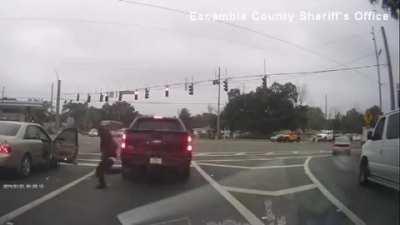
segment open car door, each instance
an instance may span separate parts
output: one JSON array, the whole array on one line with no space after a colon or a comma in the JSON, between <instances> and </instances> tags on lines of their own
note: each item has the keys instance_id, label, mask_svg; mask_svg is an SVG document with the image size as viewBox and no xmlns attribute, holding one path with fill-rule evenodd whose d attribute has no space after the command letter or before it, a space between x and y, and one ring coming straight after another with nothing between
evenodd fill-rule
<instances>
[{"instance_id":1,"label":"open car door","mask_svg":"<svg viewBox=\"0 0 400 225\"><path fill-rule=\"evenodd\" d=\"M54 144L55 158L59 161L70 163L74 163L78 154L79 149L78 142L78 130L75 128L69 128L62 130L55 138L53 142Z\"/></svg>"}]
</instances>

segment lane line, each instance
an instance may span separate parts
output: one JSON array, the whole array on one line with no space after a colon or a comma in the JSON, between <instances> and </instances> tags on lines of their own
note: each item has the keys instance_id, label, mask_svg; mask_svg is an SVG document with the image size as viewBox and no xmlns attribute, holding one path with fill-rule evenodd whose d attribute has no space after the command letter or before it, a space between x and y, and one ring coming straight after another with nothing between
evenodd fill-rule
<instances>
[{"instance_id":1,"label":"lane line","mask_svg":"<svg viewBox=\"0 0 400 225\"><path fill-rule=\"evenodd\" d=\"M264 158L253 158L235 159L217 159L211 160L213 159L208 159L194 160L197 162L234 162L251 161L270 161L274 160L291 159L305 159L308 157L306 156L290 156L288 157L282 157Z\"/></svg>"},{"instance_id":2,"label":"lane line","mask_svg":"<svg viewBox=\"0 0 400 225\"><path fill-rule=\"evenodd\" d=\"M182 218L173 219L159 222L151 224L149 225L161 225L177 222L182 221L186 221L186 224L191 224L190 221L189 217L180 217Z\"/></svg>"},{"instance_id":3,"label":"lane line","mask_svg":"<svg viewBox=\"0 0 400 225\"><path fill-rule=\"evenodd\" d=\"M304 167L305 172L313 183L317 185L318 188L322 193L328 200L345 214L354 224L359 225L366 225L366 223L362 220L353 212L348 208L341 202L331 193L329 192L327 188L323 186L321 182L313 175L309 167L309 163L312 158L311 156L307 158Z\"/></svg>"},{"instance_id":4,"label":"lane line","mask_svg":"<svg viewBox=\"0 0 400 225\"><path fill-rule=\"evenodd\" d=\"M226 199L249 223L251 225L266 225L258 218L247 208L238 200L231 194L227 191L212 178L195 162L192 162L192 163L194 167L206 181L210 183L210 185Z\"/></svg>"},{"instance_id":5,"label":"lane line","mask_svg":"<svg viewBox=\"0 0 400 225\"><path fill-rule=\"evenodd\" d=\"M254 170L263 169L267 169L284 168L301 167L305 166L303 165L305 164L298 164L284 165L266 166L256 166L252 167L246 166L228 165L224 164L206 163L203 163L199 162L198 165L212 166L217 167L233 168L244 169Z\"/></svg>"},{"instance_id":6,"label":"lane line","mask_svg":"<svg viewBox=\"0 0 400 225\"><path fill-rule=\"evenodd\" d=\"M88 155L93 156L91 155L99 156L102 154L100 153L78 153L78 155Z\"/></svg>"},{"instance_id":7,"label":"lane line","mask_svg":"<svg viewBox=\"0 0 400 225\"><path fill-rule=\"evenodd\" d=\"M248 154L245 152L240 152L233 155L237 156L242 156Z\"/></svg>"},{"instance_id":8,"label":"lane line","mask_svg":"<svg viewBox=\"0 0 400 225\"><path fill-rule=\"evenodd\" d=\"M78 158L77 161L81 161L94 162L99 162L102 160L98 159L86 159Z\"/></svg>"},{"instance_id":9,"label":"lane line","mask_svg":"<svg viewBox=\"0 0 400 225\"><path fill-rule=\"evenodd\" d=\"M93 171L89 173L80 178L69 183L49 193L23 206L0 217L0 224L3 224L13 219L30 210L51 199L59 195L65 191L76 185L94 174L94 171Z\"/></svg>"},{"instance_id":10,"label":"lane line","mask_svg":"<svg viewBox=\"0 0 400 225\"><path fill-rule=\"evenodd\" d=\"M234 192L249 194L263 195L272 196L279 196L301 192L317 188L317 185L313 184L307 184L309 185L304 185L296 187L290 188L274 191L269 191L253 189L237 188L238 187L223 186L227 191Z\"/></svg>"}]
</instances>

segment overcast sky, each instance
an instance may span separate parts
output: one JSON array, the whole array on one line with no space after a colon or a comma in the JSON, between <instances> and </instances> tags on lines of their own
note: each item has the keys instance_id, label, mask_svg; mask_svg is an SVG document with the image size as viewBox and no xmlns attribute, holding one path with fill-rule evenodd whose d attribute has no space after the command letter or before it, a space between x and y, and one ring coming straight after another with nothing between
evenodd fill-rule
<instances>
[{"instance_id":1,"label":"overcast sky","mask_svg":"<svg viewBox=\"0 0 400 225\"><path fill-rule=\"evenodd\" d=\"M384 49L380 27L385 26L390 48L395 80L399 81L399 24L397 20L375 21L365 19L356 21L353 17L355 12L374 10L381 15L385 13L379 6L370 5L368 0L339 0L321 1L313 0L297 1L289 0L271 1L259 0L234 2L229 0L212 1L164 0L143 0L142 2L204 14L233 12L247 15L248 19L230 22L300 46L301 48L248 31L212 21L193 21L194 17L171 11L114 0L2 0L0 4L0 85L5 86L7 97L37 97L50 98L50 86L56 79L56 70L62 82L62 93L80 92L82 96L89 92L133 89L158 84L182 82L187 78L194 81L214 78L216 69L220 66L224 77L226 69L229 75L263 74L263 60L266 59L267 73L294 72L369 65L376 64L370 27L375 26L378 47ZM378 103L377 73L375 67L354 72L339 72L319 75L270 77L269 82L291 82L307 90L305 103L324 108L324 95L328 95L328 107L330 112L343 111L353 107L361 110ZM193 113L205 112L209 103L215 108L217 88L209 84L195 86L195 96L188 96L183 88L171 89L170 98L164 98L162 91L150 91L150 99L143 101L143 93L139 93L141 100L133 106L143 113L175 115L178 109L186 107ZM347 13L352 17L348 20L343 19L316 21L299 19L300 11L309 10L315 14L337 12ZM256 12L274 15L293 14L297 17L292 21L282 19L259 21L252 17ZM389 109L389 91L387 67L382 67L382 88L385 111ZM260 78L252 81L232 82L229 88L237 88L249 92L262 83ZM384 51L380 57L381 63L386 63ZM222 102L226 103L226 94L222 92ZM125 100L133 101L133 96L126 96ZM174 104L153 104L166 101Z\"/></svg>"}]
</instances>

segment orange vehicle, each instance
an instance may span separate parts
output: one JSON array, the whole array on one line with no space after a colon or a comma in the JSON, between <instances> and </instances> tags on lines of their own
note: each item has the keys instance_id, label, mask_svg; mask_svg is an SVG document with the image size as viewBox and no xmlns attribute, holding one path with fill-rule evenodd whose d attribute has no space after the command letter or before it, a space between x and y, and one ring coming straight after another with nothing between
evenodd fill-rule
<instances>
[{"instance_id":1,"label":"orange vehicle","mask_svg":"<svg viewBox=\"0 0 400 225\"><path fill-rule=\"evenodd\" d=\"M299 135L295 132L292 131L288 133L287 136L287 141L291 142L295 142L295 141L299 142L301 139Z\"/></svg>"}]
</instances>

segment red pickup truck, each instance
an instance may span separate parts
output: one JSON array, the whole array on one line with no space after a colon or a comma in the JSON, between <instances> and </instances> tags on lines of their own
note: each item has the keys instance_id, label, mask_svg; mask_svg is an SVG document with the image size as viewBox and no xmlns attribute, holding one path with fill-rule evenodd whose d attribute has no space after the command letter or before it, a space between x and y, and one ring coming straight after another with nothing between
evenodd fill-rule
<instances>
[{"instance_id":1,"label":"red pickup truck","mask_svg":"<svg viewBox=\"0 0 400 225\"><path fill-rule=\"evenodd\" d=\"M132 172L142 171L144 172L156 168L172 168L179 172L184 179L190 177L190 165L192 157L192 139L181 120L177 118L153 117L139 117L133 121L129 128L125 130L122 136L121 149L122 175L125 178L131 177Z\"/></svg>"}]
</instances>

